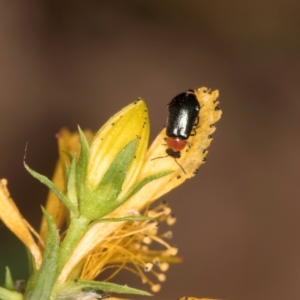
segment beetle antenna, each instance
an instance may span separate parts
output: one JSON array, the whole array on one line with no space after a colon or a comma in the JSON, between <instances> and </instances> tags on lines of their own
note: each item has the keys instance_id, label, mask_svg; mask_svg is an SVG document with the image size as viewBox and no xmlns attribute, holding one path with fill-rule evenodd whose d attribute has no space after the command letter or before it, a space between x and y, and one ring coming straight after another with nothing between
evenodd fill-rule
<instances>
[{"instance_id":1,"label":"beetle antenna","mask_svg":"<svg viewBox=\"0 0 300 300\"><path fill-rule=\"evenodd\" d=\"M174 159L177 164L181 169L184 173L185 175L186 173L184 169L179 163L176 159L175 157Z\"/></svg>"},{"instance_id":2,"label":"beetle antenna","mask_svg":"<svg viewBox=\"0 0 300 300\"><path fill-rule=\"evenodd\" d=\"M186 173L184 169L177 160L175 157L174 159L177 164L181 169L184 173L185 175ZM171 155L168 155L164 156L158 157L151 159L151 161L154 160L168 157L169 156Z\"/></svg>"},{"instance_id":3,"label":"beetle antenna","mask_svg":"<svg viewBox=\"0 0 300 300\"><path fill-rule=\"evenodd\" d=\"M170 155L165 155L167 156L155 157L157 158L152 158L151 161L154 160L168 157Z\"/></svg>"}]
</instances>

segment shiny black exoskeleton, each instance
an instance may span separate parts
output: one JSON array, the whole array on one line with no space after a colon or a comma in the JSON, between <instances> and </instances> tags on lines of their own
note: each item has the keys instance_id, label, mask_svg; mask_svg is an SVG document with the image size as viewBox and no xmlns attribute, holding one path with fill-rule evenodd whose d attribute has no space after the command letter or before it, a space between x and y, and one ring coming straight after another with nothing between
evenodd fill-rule
<instances>
[{"instance_id":1,"label":"shiny black exoskeleton","mask_svg":"<svg viewBox=\"0 0 300 300\"><path fill-rule=\"evenodd\" d=\"M185 174L186 174L185 170L177 160L181 157L181 151L187 146L191 147L191 144L187 141L190 136L196 134L196 129L199 122L199 117L200 105L194 90L189 90L186 92L180 94L174 98L168 105L168 113L166 129L166 133L167 137L165 139L167 146L166 152L167 156L158 157L151 159L153 160L169 156L173 157L175 161ZM192 134L192 129L194 131Z\"/></svg>"},{"instance_id":2,"label":"shiny black exoskeleton","mask_svg":"<svg viewBox=\"0 0 300 300\"><path fill-rule=\"evenodd\" d=\"M167 136L173 138L177 138L181 140L187 140L191 134L194 126L198 124L198 118L200 109L200 105L194 92L194 90L188 90L186 93L182 93L177 96L169 103L168 108L168 115L166 128L166 132Z\"/></svg>"}]
</instances>

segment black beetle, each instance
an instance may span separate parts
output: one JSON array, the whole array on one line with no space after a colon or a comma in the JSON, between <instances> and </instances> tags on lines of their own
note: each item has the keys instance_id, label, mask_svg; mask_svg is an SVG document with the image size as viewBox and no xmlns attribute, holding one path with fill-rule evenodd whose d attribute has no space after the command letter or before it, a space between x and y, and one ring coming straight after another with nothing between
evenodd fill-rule
<instances>
[{"instance_id":1,"label":"black beetle","mask_svg":"<svg viewBox=\"0 0 300 300\"><path fill-rule=\"evenodd\" d=\"M174 98L168 105L168 116L167 120L166 133L168 137L178 138L183 140L187 140L191 134L192 129L198 122L198 117L200 109L200 105L198 100L195 94L194 90L189 90L186 92L180 94Z\"/></svg>"},{"instance_id":2,"label":"black beetle","mask_svg":"<svg viewBox=\"0 0 300 300\"><path fill-rule=\"evenodd\" d=\"M200 105L198 100L193 89L186 92L180 94L173 99L168 105L168 116L167 120L166 133L167 137L166 140L168 148L167 147L166 153L170 156L176 158L180 158L181 154L180 151L183 150L188 143L186 140L192 135L192 131L194 127L198 125L199 121L199 117Z\"/></svg>"},{"instance_id":3,"label":"black beetle","mask_svg":"<svg viewBox=\"0 0 300 300\"><path fill-rule=\"evenodd\" d=\"M185 174L185 172L181 165L177 161L176 159L181 157L181 151L189 144L187 140L190 136L195 134L197 132L191 133L199 123L199 117L200 105L194 90L189 89L187 92L177 95L168 105L168 115L167 119L166 132L167 138L165 139L167 144L167 148L166 150L167 156L172 156L183 171ZM160 158L164 158L162 157L158 157L154 159Z\"/></svg>"}]
</instances>

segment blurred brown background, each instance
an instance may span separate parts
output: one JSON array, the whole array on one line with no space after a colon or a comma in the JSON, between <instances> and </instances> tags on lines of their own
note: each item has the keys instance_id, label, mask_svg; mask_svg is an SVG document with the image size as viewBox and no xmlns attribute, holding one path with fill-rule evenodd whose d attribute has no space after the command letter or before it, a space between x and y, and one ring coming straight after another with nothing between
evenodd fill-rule
<instances>
[{"instance_id":1,"label":"blurred brown background","mask_svg":"<svg viewBox=\"0 0 300 300\"><path fill-rule=\"evenodd\" d=\"M150 111L152 138L162 129L166 119L166 104L177 94L187 89L205 86L220 90L220 98L223 117L218 124L207 162L200 170L196 177L164 198L169 202L178 219L173 229L174 236L172 243L179 247L184 264L172 266L167 273L167 279L156 299L176 299L180 296L187 295L228 299L300 299L300 195L299 188L300 72L300 1L194 1L149 0L145 1L103 1L25 0L17 2L5 0L0 2L0 79L1 123L0 130L1 146L0 175L8 179L12 195L27 218L33 219L33 225L38 226L41 212L39 205L44 203L47 190L27 174L22 165L25 145L28 141L27 162L41 173L51 176L57 156L55 134L64 124L75 131L76 124L96 130L114 113L140 95L146 100ZM2 284L5 264L10 264L15 278L26 278L25 251L22 257L18 251L21 246L1 224L0 231L1 246L0 271ZM120 282L129 284L139 282L126 274L120 278Z\"/></svg>"}]
</instances>

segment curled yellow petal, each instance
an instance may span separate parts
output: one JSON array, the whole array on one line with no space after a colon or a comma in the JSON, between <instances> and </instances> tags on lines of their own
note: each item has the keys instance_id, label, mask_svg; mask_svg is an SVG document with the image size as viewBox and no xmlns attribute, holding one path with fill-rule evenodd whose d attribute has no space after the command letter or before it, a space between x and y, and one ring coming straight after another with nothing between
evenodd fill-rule
<instances>
[{"instance_id":1,"label":"curled yellow petal","mask_svg":"<svg viewBox=\"0 0 300 300\"><path fill-rule=\"evenodd\" d=\"M27 222L22 216L19 211L12 199L7 188L7 179L0 179L0 218L7 227L22 241L29 250L33 257L35 262L36 267L39 268L41 264L42 260L42 256L39 248L32 236Z\"/></svg>"},{"instance_id":2,"label":"curled yellow petal","mask_svg":"<svg viewBox=\"0 0 300 300\"><path fill-rule=\"evenodd\" d=\"M171 169L176 171L175 172L156 181L152 182L143 189L153 193L151 196L152 201L160 197L196 174L197 170L201 164L205 162L205 158L208 152L207 150L212 140L212 134L216 129L214 125L220 118L222 113L217 107L218 104L217 99L219 95L218 90L212 91L204 87L195 90L195 93L200 104L201 108L199 114L199 128L196 129L196 134L188 139L190 147L187 146L181 153L181 158L177 160L184 170L185 172L178 166L173 157L169 156L166 157L166 147L165 143L166 131L164 128L152 144L147 153L146 161L140 176L141 178L153 173ZM159 157L165 157L160 159L155 159Z\"/></svg>"}]
</instances>

